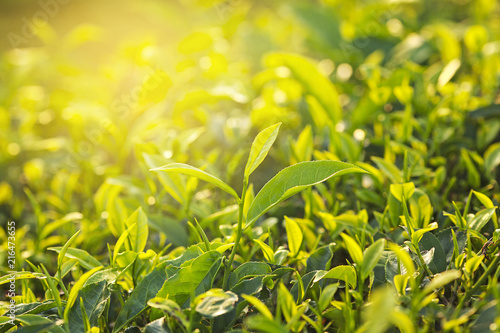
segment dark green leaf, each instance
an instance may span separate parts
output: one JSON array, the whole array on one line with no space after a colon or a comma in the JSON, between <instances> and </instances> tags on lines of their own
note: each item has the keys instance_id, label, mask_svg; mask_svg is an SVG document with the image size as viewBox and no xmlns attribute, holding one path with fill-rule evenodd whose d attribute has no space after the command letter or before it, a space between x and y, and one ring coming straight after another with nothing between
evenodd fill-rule
<instances>
[{"instance_id":1,"label":"dark green leaf","mask_svg":"<svg viewBox=\"0 0 500 333\"><path fill-rule=\"evenodd\" d=\"M432 259L428 265L430 269L434 274L439 273L445 271L447 266L446 261L446 255L438 239L431 233L427 231L422 237L419 243L419 247L421 251L429 251L433 248L434 254Z\"/></svg>"},{"instance_id":2,"label":"dark green leaf","mask_svg":"<svg viewBox=\"0 0 500 333\"><path fill-rule=\"evenodd\" d=\"M27 326L17 329L16 332L21 333L33 333L48 332L52 332L54 327L56 326L54 322L50 322L43 324L39 324Z\"/></svg>"},{"instance_id":3,"label":"dark green leaf","mask_svg":"<svg viewBox=\"0 0 500 333\"><path fill-rule=\"evenodd\" d=\"M315 280L324 279L328 278L341 280L347 283L353 288L355 288L357 284L357 277L356 270L352 266L344 265L340 265L331 269L330 271L319 274L316 275Z\"/></svg>"},{"instance_id":4,"label":"dark green leaf","mask_svg":"<svg viewBox=\"0 0 500 333\"><path fill-rule=\"evenodd\" d=\"M83 299L83 306L88 316L91 327L98 326L98 319L102 314L105 309L107 301L110 295L107 282L103 280L97 283L89 284L79 291L76 300L69 313L69 324L70 332L85 332L84 322L82 317L82 313L80 309L80 299Z\"/></svg>"},{"instance_id":5,"label":"dark green leaf","mask_svg":"<svg viewBox=\"0 0 500 333\"><path fill-rule=\"evenodd\" d=\"M494 325L496 326L495 320L498 318L498 308L497 301L492 301L483 309L479 315L471 328L471 332L478 333L487 333L492 332L492 326Z\"/></svg>"},{"instance_id":6,"label":"dark green leaf","mask_svg":"<svg viewBox=\"0 0 500 333\"><path fill-rule=\"evenodd\" d=\"M333 247L336 243L331 243L331 244L321 247L317 249L310 255L306 262L307 266L306 273L317 270L327 270L329 267L329 263L333 256Z\"/></svg>"},{"instance_id":7,"label":"dark green leaf","mask_svg":"<svg viewBox=\"0 0 500 333\"><path fill-rule=\"evenodd\" d=\"M268 264L261 262L246 262L236 268L230 276L228 285L230 289L240 282L243 278L252 278L259 275L266 275L271 273L271 268Z\"/></svg>"},{"instance_id":8,"label":"dark green leaf","mask_svg":"<svg viewBox=\"0 0 500 333\"><path fill-rule=\"evenodd\" d=\"M147 306L147 301L154 298L164 283L167 276L165 269L167 263L163 263L158 266L141 281L133 291L128 300L127 300L119 314L114 327L113 332L116 332L122 329L128 323L144 310Z\"/></svg>"},{"instance_id":9,"label":"dark green leaf","mask_svg":"<svg viewBox=\"0 0 500 333\"><path fill-rule=\"evenodd\" d=\"M55 325L51 320L41 316L30 314L24 314L26 315L17 316L16 321L21 323L25 328L32 327L39 327L43 326L47 327L42 332L61 333L65 333L61 327ZM29 330L26 331L29 332Z\"/></svg>"},{"instance_id":10,"label":"dark green leaf","mask_svg":"<svg viewBox=\"0 0 500 333\"><path fill-rule=\"evenodd\" d=\"M210 289L214 279L221 265L221 254L216 251L209 251L190 261L188 261L181 265L180 270L174 275L169 278L163 285L161 289L157 292L156 297L167 298L174 301L181 306L188 306L191 295L198 295Z\"/></svg>"},{"instance_id":11,"label":"dark green leaf","mask_svg":"<svg viewBox=\"0 0 500 333\"><path fill-rule=\"evenodd\" d=\"M16 316L19 316L25 314L37 314L56 307L55 301L53 300L46 300L48 301L40 302L36 302L25 304L17 304L14 308L14 310L16 314Z\"/></svg>"}]
</instances>

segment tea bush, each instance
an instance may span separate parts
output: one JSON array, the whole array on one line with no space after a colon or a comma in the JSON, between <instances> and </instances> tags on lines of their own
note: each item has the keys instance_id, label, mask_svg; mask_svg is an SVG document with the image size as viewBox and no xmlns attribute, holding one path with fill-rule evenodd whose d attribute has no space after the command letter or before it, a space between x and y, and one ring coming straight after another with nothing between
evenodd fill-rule
<instances>
[{"instance_id":1,"label":"tea bush","mask_svg":"<svg viewBox=\"0 0 500 333\"><path fill-rule=\"evenodd\" d=\"M499 238L500 110L499 101L500 47L499 4L494 0L462 1L250 1L244 0L107 2L50 0L2 2L0 74L0 204L2 251L0 255L4 299L0 304L0 332L487 332L500 330Z\"/></svg>"}]
</instances>

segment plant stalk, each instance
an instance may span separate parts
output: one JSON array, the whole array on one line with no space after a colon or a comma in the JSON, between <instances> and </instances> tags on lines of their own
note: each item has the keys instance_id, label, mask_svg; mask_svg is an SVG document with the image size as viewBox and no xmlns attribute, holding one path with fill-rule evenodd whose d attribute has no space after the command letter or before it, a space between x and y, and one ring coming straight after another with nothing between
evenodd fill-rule
<instances>
[{"instance_id":1,"label":"plant stalk","mask_svg":"<svg viewBox=\"0 0 500 333\"><path fill-rule=\"evenodd\" d=\"M226 265L224 274L223 283L223 290L227 290L228 286L228 282L229 272L231 269L237 250L242 234L244 214L244 206L247 189L248 185L248 181L245 180L243 184L242 194L238 204L239 204L238 222L237 229L237 233L235 241L230 256Z\"/></svg>"}]
</instances>

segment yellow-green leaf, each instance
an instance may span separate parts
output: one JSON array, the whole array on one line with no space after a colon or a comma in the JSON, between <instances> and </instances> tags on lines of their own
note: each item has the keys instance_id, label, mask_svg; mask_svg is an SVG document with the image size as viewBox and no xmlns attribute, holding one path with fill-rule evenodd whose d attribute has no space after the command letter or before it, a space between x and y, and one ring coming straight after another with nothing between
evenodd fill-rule
<instances>
[{"instance_id":1,"label":"yellow-green leaf","mask_svg":"<svg viewBox=\"0 0 500 333\"><path fill-rule=\"evenodd\" d=\"M292 256L295 256L299 252L303 239L303 233L297 222L294 220L285 216L285 227L287 235L288 241L288 246Z\"/></svg>"},{"instance_id":2,"label":"yellow-green leaf","mask_svg":"<svg viewBox=\"0 0 500 333\"><path fill-rule=\"evenodd\" d=\"M340 265L333 268L324 275L323 276L319 275L315 282L323 278L329 278L336 279L344 281L348 284L353 288L355 288L357 284L357 276L356 271L353 266L344 265Z\"/></svg>"},{"instance_id":3,"label":"yellow-green leaf","mask_svg":"<svg viewBox=\"0 0 500 333\"><path fill-rule=\"evenodd\" d=\"M265 129L258 134L252 144L248 160L245 167L244 176L247 181L252 172L260 165L267 155L270 149L277 137L281 123L278 123Z\"/></svg>"},{"instance_id":4,"label":"yellow-green leaf","mask_svg":"<svg viewBox=\"0 0 500 333\"><path fill-rule=\"evenodd\" d=\"M390 187L390 191L393 196L400 202L402 202L404 197L404 200L408 200L413 194L415 189L415 186L413 182L408 182L410 183L398 184L391 184Z\"/></svg>"},{"instance_id":5,"label":"yellow-green leaf","mask_svg":"<svg viewBox=\"0 0 500 333\"><path fill-rule=\"evenodd\" d=\"M346 249L349 253L352 259L359 265L361 265L363 261L363 254L360 246L359 245L353 238L346 234L342 233L341 236L344 241L346 248Z\"/></svg>"},{"instance_id":6,"label":"yellow-green leaf","mask_svg":"<svg viewBox=\"0 0 500 333\"><path fill-rule=\"evenodd\" d=\"M320 183L330 178L353 173L368 173L363 169L352 164L336 161L312 161L299 163L286 168L282 170L267 183L263 187L256 196L249 209L247 216L247 223L246 228L253 224L257 219L274 206L304 189Z\"/></svg>"},{"instance_id":7,"label":"yellow-green leaf","mask_svg":"<svg viewBox=\"0 0 500 333\"><path fill-rule=\"evenodd\" d=\"M374 269L384 249L385 245L385 239L379 239L370 246L364 251L363 258L363 262L361 272L361 277L363 280L367 278L372 270Z\"/></svg>"},{"instance_id":8,"label":"yellow-green leaf","mask_svg":"<svg viewBox=\"0 0 500 333\"><path fill-rule=\"evenodd\" d=\"M158 168L150 169L150 171L158 171L175 172L193 176L200 179L210 183L215 186L223 190L231 195L238 200L240 200L235 190L218 178L202 170L186 164L180 163L171 163Z\"/></svg>"},{"instance_id":9,"label":"yellow-green leaf","mask_svg":"<svg viewBox=\"0 0 500 333\"><path fill-rule=\"evenodd\" d=\"M270 246L261 241L257 239L252 240L260 247L263 252L266 259L267 260L272 263L274 262L274 253Z\"/></svg>"},{"instance_id":10,"label":"yellow-green leaf","mask_svg":"<svg viewBox=\"0 0 500 333\"><path fill-rule=\"evenodd\" d=\"M100 270L104 266L99 266L87 272L81 276L78 280L72 287L66 303L66 305L64 313L64 317L67 322L68 320L69 313L71 309L71 308L76 300L78 293L82 288L88 278L96 272Z\"/></svg>"},{"instance_id":11,"label":"yellow-green leaf","mask_svg":"<svg viewBox=\"0 0 500 333\"><path fill-rule=\"evenodd\" d=\"M254 296L242 294L241 296L247 301L251 304L265 317L271 320L273 320L273 316L271 312L264 303Z\"/></svg>"},{"instance_id":12,"label":"yellow-green leaf","mask_svg":"<svg viewBox=\"0 0 500 333\"><path fill-rule=\"evenodd\" d=\"M148 219L141 206L134 211L127 220L125 224L126 224L127 229L130 229L129 238L132 250L138 253L143 251L147 243L148 235Z\"/></svg>"},{"instance_id":13,"label":"yellow-green leaf","mask_svg":"<svg viewBox=\"0 0 500 333\"><path fill-rule=\"evenodd\" d=\"M438 289L457 279L461 277L461 272L453 269L454 270L449 270L435 276L431 281L424 289L424 294L426 294Z\"/></svg>"}]
</instances>

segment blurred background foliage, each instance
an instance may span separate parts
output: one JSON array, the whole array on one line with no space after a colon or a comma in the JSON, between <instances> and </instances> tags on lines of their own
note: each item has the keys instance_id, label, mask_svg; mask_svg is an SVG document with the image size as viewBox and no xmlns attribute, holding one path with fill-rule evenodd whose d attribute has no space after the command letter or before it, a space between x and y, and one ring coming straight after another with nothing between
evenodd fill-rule
<instances>
[{"instance_id":1,"label":"blurred background foliage","mask_svg":"<svg viewBox=\"0 0 500 333\"><path fill-rule=\"evenodd\" d=\"M124 230L124 221L141 205L149 218L150 231L148 248L158 251L171 241L176 246L186 246L196 241L188 231L186 220L196 216L212 237L224 237L235 220L234 200L196 180L153 173L147 170L175 160L204 168L241 190L240 181L250 142L258 131L279 121L283 122L277 145L252 179L255 192L276 172L291 163L314 159L336 159L359 164L373 173L354 183L335 183L312 190L312 209L337 214L362 207L368 208L370 222L384 224L390 184L412 181L433 208L433 219L446 225L442 210L452 210L451 201L463 202L472 188L488 194L495 203L499 200L500 116L498 81L500 70L500 33L499 6L496 0L416 0L302 1L192 0L158 1L4 0L0 2L0 83L0 221L18 221L18 269L26 268L25 258L35 263L51 263L46 248L63 244L76 230L82 230L73 246L89 251L98 258L107 256L107 242L112 244ZM313 218L313 212L302 209L300 197L273 212L277 217L286 214ZM0 239L6 240L6 233L0 228ZM403 174L405 153L408 173ZM386 228L399 225L387 220ZM6 253L0 253L3 266Z\"/></svg>"}]
</instances>

